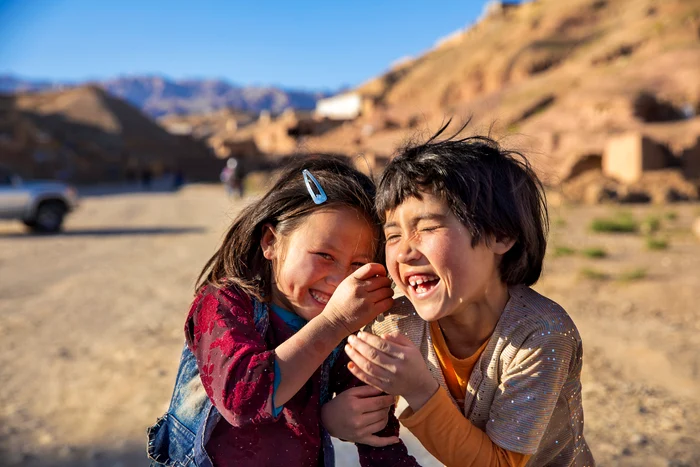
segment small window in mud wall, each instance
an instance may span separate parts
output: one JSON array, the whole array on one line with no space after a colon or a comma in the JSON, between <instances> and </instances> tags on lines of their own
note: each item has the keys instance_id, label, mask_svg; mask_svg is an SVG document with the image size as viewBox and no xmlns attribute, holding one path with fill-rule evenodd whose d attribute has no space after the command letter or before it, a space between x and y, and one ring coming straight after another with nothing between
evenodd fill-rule
<instances>
[{"instance_id":1,"label":"small window in mud wall","mask_svg":"<svg viewBox=\"0 0 700 467\"><path fill-rule=\"evenodd\" d=\"M566 179L570 180L586 172L596 170L602 170L602 154L587 154L580 157L572 166Z\"/></svg>"}]
</instances>

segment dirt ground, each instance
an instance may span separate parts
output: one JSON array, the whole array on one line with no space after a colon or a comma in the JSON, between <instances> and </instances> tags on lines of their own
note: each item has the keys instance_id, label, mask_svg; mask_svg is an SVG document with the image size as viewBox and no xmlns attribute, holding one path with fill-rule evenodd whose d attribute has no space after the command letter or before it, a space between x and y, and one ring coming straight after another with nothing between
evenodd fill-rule
<instances>
[{"instance_id":1,"label":"dirt ground","mask_svg":"<svg viewBox=\"0 0 700 467\"><path fill-rule=\"evenodd\" d=\"M20 224L0 222L0 466L145 466L145 429L167 408L183 339L182 323L192 297L194 280L241 204L229 201L219 186L194 185L175 193L131 193L85 197L78 211L68 219L65 233L57 236L28 236ZM585 434L600 466L700 466L700 273L700 243L689 230L693 219L700 216L699 205L675 205L663 207L641 206L626 208L640 220L651 214L661 217L661 235L670 244L666 250L650 251L640 234L596 234L587 229L593 217L617 214L619 207L551 207L552 229L545 274L536 288L560 303L571 313L583 337L585 352L583 383L586 422ZM339 467L357 465L353 446L339 442ZM597 260L577 252L587 247L602 247L609 256ZM408 447L418 454L414 439ZM424 456L424 465L437 465ZM564 246L578 251L569 255Z\"/></svg>"}]
</instances>

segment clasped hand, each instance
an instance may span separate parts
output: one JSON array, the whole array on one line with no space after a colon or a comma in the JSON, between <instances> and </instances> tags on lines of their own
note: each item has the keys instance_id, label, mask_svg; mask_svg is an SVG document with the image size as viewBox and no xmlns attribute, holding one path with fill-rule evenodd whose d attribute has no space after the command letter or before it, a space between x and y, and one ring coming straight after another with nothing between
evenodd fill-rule
<instances>
[{"instance_id":1,"label":"clasped hand","mask_svg":"<svg viewBox=\"0 0 700 467\"><path fill-rule=\"evenodd\" d=\"M432 396L438 389L439 385L430 372L418 348L405 336L397 332L384 335L380 337L364 332L360 332L356 335L350 335L345 350L352 362L348 364L349 370L360 380L390 395L403 396L414 411L420 409Z\"/></svg>"}]
</instances>

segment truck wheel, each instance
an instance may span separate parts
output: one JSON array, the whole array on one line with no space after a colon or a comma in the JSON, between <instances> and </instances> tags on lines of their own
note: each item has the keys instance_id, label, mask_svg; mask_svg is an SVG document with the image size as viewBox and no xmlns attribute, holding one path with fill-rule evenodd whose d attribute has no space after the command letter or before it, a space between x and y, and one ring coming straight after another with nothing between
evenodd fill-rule
<instances>
[{"instance_id":1,"label":"truck wheel","mask_svg":"<svg viewBox=\"0 0 700 467\"><path fill-rule=\"evenodd\" d=\"M66 207L61 201L45 201L40 204L38 208L35 216L29 224L30 228L36 232L50 233L57 232L61 229L66 212Z\"/></svg>"}]
</instances>

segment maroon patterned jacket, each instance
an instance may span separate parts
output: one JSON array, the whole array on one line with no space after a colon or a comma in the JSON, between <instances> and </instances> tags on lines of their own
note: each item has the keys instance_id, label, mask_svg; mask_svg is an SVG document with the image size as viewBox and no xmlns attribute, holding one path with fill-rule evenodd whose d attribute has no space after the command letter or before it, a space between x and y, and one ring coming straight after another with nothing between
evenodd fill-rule
<instances>
[{"instance_id":1,"label":"maroon patterned jacket","mask_svg":"<svg viewBox=\"0 0 700 467\"><path fill-rule=\"evenodd\" d=\"M269 328L263 337L256 329L253 316L253 302L248 296L233 288L225 289L206 287L197 295L190 310L185 329L188 346L196 357L202 383L211 401L223 417L214 429L206 445L206 451L216 467L235 466L255 466L316 467L324 465L323 430L320 420L322 373L320 367L310 379L285 406L276 418L273 414L274 349L294 333L283 320L274 313L269 313ZM357 444L361 466L417 466L417 462L408 453L403 443L383 448ZM330 395L361 384L347 369L347 358L342 350L328 373ZM386 436L398 434L399 424L392 411L387 427L378 434Z\"/></svg>"}]
</instances>

